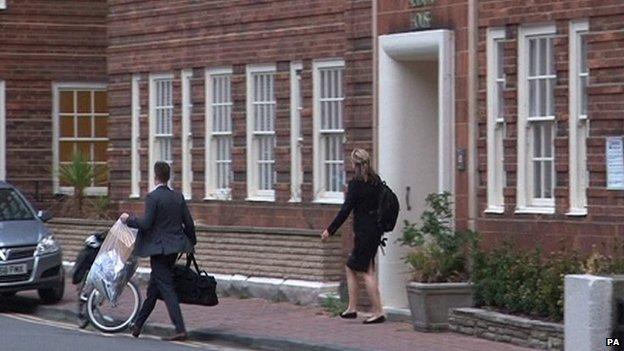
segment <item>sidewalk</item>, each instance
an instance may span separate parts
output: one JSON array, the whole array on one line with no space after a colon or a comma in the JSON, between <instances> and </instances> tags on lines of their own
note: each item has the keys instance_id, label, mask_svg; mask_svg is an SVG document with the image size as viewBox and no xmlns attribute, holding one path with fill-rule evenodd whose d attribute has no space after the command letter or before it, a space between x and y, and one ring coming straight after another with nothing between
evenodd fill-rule
<instances>
[{"instance_id":1,"label":"sidewalk","mask_svg":"<svg viewBox=\"0 0 624 351\"><path fill-rule=\"evenodd\" d=\"M415 332L409 323L388 322L378 325L362 325L360 320L348 321L326 315L321 307L298 306L286 303L274 303L259 299L221 298L219 306L209 307L181 305L187 327L193 338L204 340L220 340L240 343L252 347L277 350L313 350L326 351L333 350L390 351L448 351L452 350L473 351L517 351L530 349L465 336L453 333L429 333ZM16 309L19 304L31 306L30 312L45 318L72 319L76 304L75 288L68 284L66 288L65 298L61 303L54 305L38 305L35 292L22 293L11 303ZM159 301L148 323L152 328L145 327L148 333L169 333L172 328L163 302ZM0 305L0 312L7 308ZM142 287L142 294L146 293Z\"/></svg>"}]
</instances>

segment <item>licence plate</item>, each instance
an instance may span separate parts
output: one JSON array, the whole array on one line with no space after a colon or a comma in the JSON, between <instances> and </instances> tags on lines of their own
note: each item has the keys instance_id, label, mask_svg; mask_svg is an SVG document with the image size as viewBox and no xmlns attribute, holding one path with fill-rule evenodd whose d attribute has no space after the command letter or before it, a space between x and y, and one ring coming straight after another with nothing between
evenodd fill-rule
<instances>
[{"instance_id":1,"label":"licence plate","mask_svg":"<svg viewBox=\"0 0 624 351\"><path fill-rule=\"evenodd\" d=\"M19 264L15 265L12 265L0 266L0 276L19 275L25 274L27 273L26 264Z\"/></svg>"}]
</instances>

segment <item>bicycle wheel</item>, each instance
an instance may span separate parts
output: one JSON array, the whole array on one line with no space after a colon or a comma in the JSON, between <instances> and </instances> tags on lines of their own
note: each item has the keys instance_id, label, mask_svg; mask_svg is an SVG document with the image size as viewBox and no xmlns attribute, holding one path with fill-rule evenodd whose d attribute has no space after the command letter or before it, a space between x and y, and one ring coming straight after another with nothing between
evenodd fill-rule
<instances>
[{"instance_id":1,"label":"bicycle wheel","mask_svg":"<svg viewBox=\"0 0 624 351\"><path fill-rule=\"evenodd\" d=\"M133 282L128 282L126 288L124 289L115 306L111 305L104 296L94 289L89 296L87 303L87 313L89 320L97 329L106 333L116 333L125 330L138 313L141 305L141 298L139 289Z\"/></svg>"}]
</instances>

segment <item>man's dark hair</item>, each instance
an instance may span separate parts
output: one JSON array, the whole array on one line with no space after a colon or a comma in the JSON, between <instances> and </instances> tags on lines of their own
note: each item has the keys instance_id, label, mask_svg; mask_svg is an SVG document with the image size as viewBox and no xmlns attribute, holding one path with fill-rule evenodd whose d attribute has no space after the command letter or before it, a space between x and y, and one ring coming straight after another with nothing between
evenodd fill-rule
<instances>
[{"instance_id":1,"label":"man's dark hair","mask_svg":"<svg viewBox=\"0 0 624 351\"><path fill-rule=\"evenodd\" d=\"M165 184L169 181L170 177L170 167L168 163L163 161L159 161L154 164L154 170L155 178L160 182Z\"/></svg>"}]
</instances>

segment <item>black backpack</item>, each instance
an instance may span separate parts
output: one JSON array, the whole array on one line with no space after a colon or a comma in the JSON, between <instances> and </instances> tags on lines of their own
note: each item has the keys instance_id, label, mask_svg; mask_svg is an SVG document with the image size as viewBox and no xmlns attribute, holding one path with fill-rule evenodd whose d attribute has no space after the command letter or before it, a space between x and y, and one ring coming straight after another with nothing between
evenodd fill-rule
<instances>
[{"instance_id":1,"label":"black backpack","mask_svg":"<svg viewBox=\"0 0 624 351\"><path fill-rule=\"evenodd\" d=\"M380 187L379 202L377 212L377 221L380 228L385 232L390 232L395 228L400 208L399 202L397 196L387 185L385 181L382 181Z\"/></svg>"}]
</instances>

